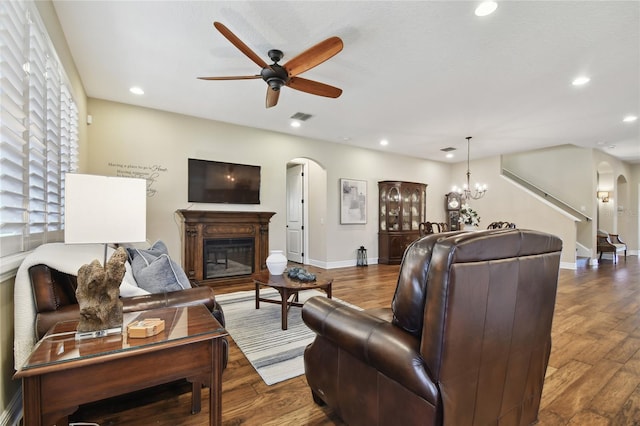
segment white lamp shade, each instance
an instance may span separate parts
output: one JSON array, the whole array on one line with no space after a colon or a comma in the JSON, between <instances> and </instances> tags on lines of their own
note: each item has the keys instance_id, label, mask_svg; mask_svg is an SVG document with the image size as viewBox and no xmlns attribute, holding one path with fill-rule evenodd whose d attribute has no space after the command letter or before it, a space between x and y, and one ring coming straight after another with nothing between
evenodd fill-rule
<instances>
[{"instance_id":1,"label":"white lamp shade","mask_svg":"<svg viewBox=\"0 0 640 426\"><path fill-rule=\"evenodd\" d=\"M120 243L141 242L146 240L146 180L141 179L67 173L65 177L65 243Z\"/></svg>"}]
</instances>

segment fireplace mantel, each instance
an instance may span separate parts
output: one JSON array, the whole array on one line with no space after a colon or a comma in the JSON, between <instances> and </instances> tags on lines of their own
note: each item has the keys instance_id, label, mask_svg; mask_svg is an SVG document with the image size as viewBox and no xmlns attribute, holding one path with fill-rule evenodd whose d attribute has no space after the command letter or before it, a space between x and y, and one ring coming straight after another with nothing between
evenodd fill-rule
<instances>
[{"instance_id":1,"label":"fireplace mantel","mask_svg":"<svg viewBox=\"0 0 640 426\"><path fill-rule=\"evenodd\" d=\"M212 279L206 279L204 274L205 262L204 246L205 240L224 238L253 238L254 244L253 268L256 273L266 270L266 259L269 253L269 221L275 212L248 212L189 210L183 209L177 211L182 220L182 265L189 279L211 286L230 284L250 280L249 276L228 277Z\"/></svg>"}]
</instances>

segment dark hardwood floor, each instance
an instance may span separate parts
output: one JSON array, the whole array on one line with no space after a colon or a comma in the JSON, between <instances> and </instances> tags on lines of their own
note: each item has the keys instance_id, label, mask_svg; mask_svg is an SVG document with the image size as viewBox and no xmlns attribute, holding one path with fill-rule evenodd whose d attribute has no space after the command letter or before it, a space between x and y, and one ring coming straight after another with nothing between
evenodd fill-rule
<instances>
[{"instance_id":1,"label":"dark hardwood floor","mask_svg":"<svg viewBox=\"0 0 640 426\"><path fill-rule=\"evenodd\" d=\"M615 264L606 260L597 267L582 267L577 270L561 270L553 328L553 348L545 382L538 425L640 425L640 262L637 256L629 256ZM344 425L329 409L314 405L304 375L272 386L265 384L230 338L230 359L223 376L223 424L231 425ZM191 395L187 383L181 383L82 407L70 420L97 423L102 426L119 425L206 425L208 389L203 391L203 411L196 415L189 415ZM399 266L372 265L363 268L353 267L329 270L335 278L333 289L334 296L364 308L389 306L395 287ZM251 284L228 287L218 293L252 289Z\"/></svg>"}]
</instances>

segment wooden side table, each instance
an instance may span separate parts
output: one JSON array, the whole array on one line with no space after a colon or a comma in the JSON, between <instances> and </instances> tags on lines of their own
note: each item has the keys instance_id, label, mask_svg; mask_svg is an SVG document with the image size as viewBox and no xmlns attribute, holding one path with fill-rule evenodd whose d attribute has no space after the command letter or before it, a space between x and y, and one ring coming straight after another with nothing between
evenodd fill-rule
<instances>
[{"instance_id":1,"label":"wooden side table","mask_svg":"<svg viewBox=\"0 0 640 426\"><path fill-rule=\"evenodd\" d=\"M202 384L210 386L210 425L221 425L221 404L224 336L228 334L204 305L167 308L125 314L123 330L132 321L148 318L161 318L165 320L165 330L157 335L141 339L128 339L126 333L87 340L74 340L78 321L67 321L56 324L38 344L25 364L13 377L23 380L24 424L32 426L50 426L62 419L61 424L65 424L66 417L74 412L79 405L104 399L184 378L193 383L199 397L199 389ZM194 400L194 407L199 408L200 401Z\"/></svg>"},{"instance_id":2,"label":"wooden side table","mask_svg":"<svg viewBox=\"0 0 640 426\"><path fill-rule=\"evenodd\" d=\"M326 293L328 298L332 298L332 286L333 278L328 277L321 273L316 273L316 281L310 282L303 282L290 279L286 274L280 275L271 275L267 270L253 275L255 286L256 309L260 309L260 302L273 303L281 305L282 313L282 330L287 330L287 322L288 312L291 306L301 307L302 305L298 300L298 292L313 289L322 290ZM281 296L281 300L268 299L260 297L260 290L261 286L265 286L273 288L277 290Z\"/></svg>"}]
</instances>

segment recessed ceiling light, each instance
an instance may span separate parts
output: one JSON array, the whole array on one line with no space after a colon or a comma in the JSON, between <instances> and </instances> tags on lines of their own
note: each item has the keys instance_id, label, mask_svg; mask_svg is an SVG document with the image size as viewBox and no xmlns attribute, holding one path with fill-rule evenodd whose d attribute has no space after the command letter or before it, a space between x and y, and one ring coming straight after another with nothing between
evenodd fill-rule
<instances>
[{"instance_id":1,"label":"recessed ceiling light","mask_svg":"<svg viewBox=\"0 0 640 426\"><path fill-rule=\"evenodd\" d=\"M389 140L384 139L380 141L380 145L385 146L387 146L389 142L387 141Z\"/></svg>"},{"instance_id":2,"label":"recessed ceiling light","mask_svg":"<svg viewBox=\"0 0 640 426\"><path fill-rule=\"evenodd\" d=\"M291 127L297 128L301 127L301 122L297 120L292 120L290 124Z\"/></svg>"},{"instance_id":3,"label":"recessed ceiling light","mask_svg":"<svg viewBox=\"0 0 640 426\"><path fill-rule=\"evenodd\" d=\"M138 95L143 95L144 93L143 89L139 87L135 86L129 89L131 93Z\"/></svg>"},{"instance_id":4,"label":"recessed ceiling light","mask_svg":"<svg viewBox=\"0 0 640 426\"><path fill-rule=\"evenodd\" d=\"M475 15L480 17L485 16L486 16L492 13L496 10L498 5L495 1L483 1L475 10Z\"/></svg>"},{"instance_id":5,"label":"recessed ceiling light","mask_svg":"<svg viewBox=\"0 0 640 426\"><path fill-rule=\"evenodd\" d=\"M590 78L585 76L581 76L576 78L572 81L572 85L576 86L580 86L585 84L589 82L590 80Z\"/></svg>"},{"instance_id":6,"label":"recessed ceiling light","mask_svg":"<svg viewBox=\"0 0 640 426\"><path fill-rule=\"evenodd\" d=\"M454 154L450 152L446 154L446 158L453 158L454 156Z\"/></svg>"},{"instance_id":7,"label":"recessed ceiling light","mask_svg":"<svg viewBox=\"0 0 640 426\"><path fill-rule=\"evenodd\" d=\"M630 115L625 117L624 116L623 122L633 122L637 120L639 118L636 116Z\"/></svg>"}]
</instances>

